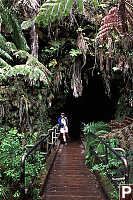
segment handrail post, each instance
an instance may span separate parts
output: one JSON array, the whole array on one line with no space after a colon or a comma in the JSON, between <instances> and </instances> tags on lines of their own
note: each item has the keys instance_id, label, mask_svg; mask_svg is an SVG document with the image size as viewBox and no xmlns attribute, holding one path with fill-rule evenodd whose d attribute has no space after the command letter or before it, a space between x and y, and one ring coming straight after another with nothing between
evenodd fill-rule
<instances>
[{"instance_id":1,"label":"handrail post","mask_svg":"<svg viewBox=\"0 0 133 200\"><path fill-rule=\"evenodd\" d=\"M54 142L54 130L52 130L52 145Z\"/></svg>"},{"instance_id":2,"label":"handrail post","mask_svg":"<svg viewBox=\"0 0 133 200\"><path fill-rule=\"evenodd\" d=\"M25 154L24 154L21 161L21 199L24 200L25 198L25 158L26 158Z\"/></svg>"},{"instance_id":3,"label":"handrail post","mask_svg":"<svg viewBox=\"0 0 133 200\"><path fill-rule=\"evenodd\" d=\"M121 157L121 159L123 163L125 170L125 184L127 184L128 183L129 173L127 159L125 157L126 155L125 150L121 148L112 148L116 151L120 151L124 153L124 156Z\"/></svg>"},{"instance_id":4,"label":"handrail post","mask_svg":"<svg viewBox=\"0 0 133 200\"><path fill-rule=\"evenodd\" d=\"M125 169L125 184L128 184L129 176L128 164L126 159L124 158L126 157L122 157L123 162Z\"/></svg>"},{"instance_id":5,"label":"handrail post","mask_svg":"<svg viewBox=\"0 0 133 200\"><path fill-rule=\"evenodd\" d=\"M105 147L105 152L106 160L106 164L108 164L108 152L106 144Z\"/></svg>"}]
</instances>

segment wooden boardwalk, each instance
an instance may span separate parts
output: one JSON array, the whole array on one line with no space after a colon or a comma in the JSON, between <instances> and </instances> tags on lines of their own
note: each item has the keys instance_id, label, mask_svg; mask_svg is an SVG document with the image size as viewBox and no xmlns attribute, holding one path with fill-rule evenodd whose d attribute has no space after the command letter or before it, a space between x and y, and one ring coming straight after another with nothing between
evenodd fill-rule
<instances>
[{"instance_id":1,"label":"wooden boardwalk","mask_svg":"<svg viewBox=\"0 0 133 200\"><path fill-rule=\"evenodd\" d=\"M44 193L42 197L42 200L105 200L105 198L94 175L93 175L85 165L85 161L83 151L83 147L80 142L80 140L76 140L78 141L73 141L69 142L67 146L61 145L53 166L51 172L50 172L48 180L45 186Z\"/></svg>"}]
</instances>

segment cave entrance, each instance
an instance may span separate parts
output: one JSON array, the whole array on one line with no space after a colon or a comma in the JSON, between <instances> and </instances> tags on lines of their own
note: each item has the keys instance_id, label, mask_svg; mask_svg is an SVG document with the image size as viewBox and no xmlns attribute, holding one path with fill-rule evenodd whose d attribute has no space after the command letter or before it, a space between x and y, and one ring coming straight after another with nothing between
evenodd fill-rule
<instances>
[{"instance_id":1,"label":"cave entrance","mask_svg":"<svg viewBox=\"0 0 133 200\"><path fill-rule=\"evenodd\" d=\"M105 90L103 81L101 77L95 76L96 77L91 77L88 79L88 83L85 87L84 85L83 93L81 97L76 98L71 95L67 97L66 102L64 106L64 111L68 117L69 121L69 130L70 136L75 137L79 137L80 135L81 126L82 122L84 123L88 123L94 121L104 121L108 122L112 119L114 119L115 108L117 99L117 95L114 96L110 98L105 94Z\"/></svg>"},{"instance_id":2,"label":"cave entrance","mask_svg":"<svg viewBox=\"0 0 133 200\"><path fill-rule=\"evenodd\" d=\"M120 89L122 85L120 79L113 79L111 82L111 97L108 97L106 93L105 92L105 84L103 81L102 76L97 74L93 76L92 77L89 73L88 78L88 84L83 78L83 92L81 97L75 98L72 93L72 91L70 92L66 95L63 93L59 95L58 94L54 100L53 100L51 108L49 109L49 113L52 120L53 120L53 124L57 123L57 120L60 115L61 112L65 112L66 116L68 117L69 123L69 132L70 136L75 137L79 137L81 132L82 123L85 123L101 121L109 122L111 120L115 118L115 114L118 100L120 96Z\"/></svg>"}]
</instances>

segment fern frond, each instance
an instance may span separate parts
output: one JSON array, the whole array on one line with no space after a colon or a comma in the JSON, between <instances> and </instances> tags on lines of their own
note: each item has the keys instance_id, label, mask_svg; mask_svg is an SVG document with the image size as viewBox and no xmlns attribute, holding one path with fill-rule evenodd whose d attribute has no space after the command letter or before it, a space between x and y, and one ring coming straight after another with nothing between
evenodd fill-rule
<instances>
[{"instance_id":1,"label":"fern frond","mask_svg":"<svg viewBox=\"0 0 133 200\"><path fill-rule=\"evenodd\" d=\"M48 76L49 75L51 75L51 73L43 64L39 62L37 58L33 57L32 55L25 51L21 50L18 51L13 54L20 59L25 60L26 62L26 64L24 65L15 66L12 70L16 70L13 73L14 74L18 75L19 74L24 75L24 76L28 75L29 79L31 80L33 79L35 83L38 79L39 80L45 83L46 84L47 84L51 81L50 80ZM9 72L11 75L12 73L13 72ZM19 67L19 66L20 66L20 70Z\"/></svg>"},{"instance_id":2,"label":"fern frond","mask_svg":"<svg viewBox=\"0 0 133 200\"><path fill-rule=\"evenodd\" d=\"M10 61L14 60L12 58L7 52L0 48L0 55L1 57L6 59Z\"/></svg>"},{"instance_id":3,"label":"fern frond","mask_svg":"<svg viewBox=\"0 0 133 200\"><path fill-rule=\"evenodd\" d=\"M70 11L72 7L74 2L78 3L77 4L78 9L81 14L83 13L83 3L86 1L80 0L74 0L76 1L70 0L53 0L55 1L50 0L46 0L41 7L38 14L36 18L36 21L39 23L44 23L42 24L46 25L50 22L48 21L55 21L57 19L59 20L63 18L61 17L68 16L70 13Z\"/></svg>"},{"instance_id":4,"label":"fern frond","mask_svg":"<svg viewBox=\"0 0 133 200\"><path fill-rule=\"evenodd\" d=\"M96 8L98 8L99 3L98 0L92 0L93 3Z\"/></svg>"},{"instance_id":5,"label":"fern frond","mask_svg":"<svg viewBox=\"0 0 133 200\"><path fill-rule=\"evenodd\" d=\"M11 16L12 20L12 34L13 40L15 44L18 49L22 49L28 51L29 49L28 44L27 46L27 42L21 29L21 26L19 22L15 13L13 14L15 15Z\"/></svg>"},{"instance_id":6,"label":"fern frond","mask_svg":"<svg viewBox=\"0 0 133 200\"><path fill-rule=\"evenodd\" d=\"M5 44L5 48L8 52L9 54L10 52L13 53L17 51L17 49L14 43L10 42L6 42Z\"/></svg>"},{"instance_id":7,"label":"fern frond","mask_svg":"<svg viewBox=\"0 0 133 200\"><path fill-rule=\"evenodd\" d=\"M2 4L0 7L0 11L2 19L2 21L5 25L10 31L10 33L13 39L13 41L16 45L18 48L19 49L29 50L27 43L21 28L21 25L18 19L17 12L14 8L9 8L6 6Z\"/></svg>"},{"instance_id":8,"label":"fern frond","mask_svg":"<svg viewBox=\"0 0 133 200\"><path fill-rule=\"evenodd\" d=\"M113 38L113 30L116 35L121 36L121 34L123 34L129 32L129 27L130 25L130 29L133 30L133 19L132 15L133 11L133 6L132 8L126 7L130 5L125 4L126 1L122 0L119 0L118 7L112 7L107 15L102 19L101 26L97 35L97 39L99 39L100 43L104 43L108 37L108 35L112 36ZM128 2L131 2L131 0L128 0Z\"/></svg>"},{"instance_id":9,"label":"fern frond","mask_svg":"<svg viewBox=\"0 0 133 200\"><path fill-rule=\"evenodd\" d=\"M83 14L83 5L84 1L82 0L77 0L77 2L79 13Z\"/></svg>"},{"instance_id":10,"label":"fern frond","mask_svg":"<svg viewBox=\"0 0 133 200\"><path fill-rule=\"evenodd\" d=\"M7 68L11 67L7 62L0 57L0 68Z\"/></svg>"},{"instance_id":11,"label":"fern frond","mask_svg":"<svg viewBox=\"0 0 133 200\"><path fill-rule=\"evenodd\" d=\"M35 22L35 18L31 19L30 19L26 21L23 21L21 25L22 30L25 30L32 27L33 26Z\"/></svg>"},{"instance_id":12,"label":"fern frond","mask_svg":"<svg viewBox=\"0 0 133 200\"><path fill-rule=\"evenodd\" d=\"M7 62L9 61L13 61L13 57L12 57L14 52L18 51L17 50L16 45L15 47L14 43L9 42L5 42L5 43L1 45L0 52L0 57L5 60L5 62L9 63Z\"/></svg>"},{"instance_id":13,"label":"fern frond","mask_svg":"<svg viewBox=\"0 0 133 200\"><path fill-rule=\"evenodd\" d=\"M30 82L32 82L32 84L34 84L38 81L42 81L43 83L48 85L49 81L48 83L48 79L46 75L46 74L37 67L33 68L33 66L25 65L17 65L15 66L10 68L6 73L4 78L7 79L7 78L16 77L20 75L21 75L25 76L29 78Z\"/></svg>"},{"instance_id":14,"label":"fern frond","mask_svg":"<svg viewBox=\"0 0 133 200\"><path fill-rule=\"evenodd\" d=\"M8 43L2 34L0 34L0 67L9 67L10 65L9 66L8 61L13 61L12 55L13 49L14 48L16 52L15 45L13 43L9 42Z\"/></svg>"},{"instance_id":15,"label":"fern frond","mask_svg":"<svg viewBox=\"0 0 133 200\"><path fill-rule=\"evenodd\" d=\"M15 56L20 59L22 59L26 60L30 55L27 51L21 50L20 50L16 52L15 51L14 56Z\"/></svg>"},{"instance_id":16,"label":"fern frond","mask_svg":"<svg viewBox=\"0 0 133 200\"><path fill-rule=\"evenodd\" d=\"M0 6L0 11L2 19L2 21L5 25L6 27L10 29L11 32L12 30L12 25L11 27L12 22L11 15L11 11L7 6L3 5L3 1L2 4Z\"/></svg>"},{"instance_id":17,"label":"fern frond","mask_svg":"<svg viewBox=\"0 0 133 200\"><path fill-rule=\"evenodd\" d=\"M6 42L6 40L4 36L0 33L0 45Z\"/></svg>"},{"instance_id":18,"label":"fern frond","mask_svg":"<svg viewBox=\"0 0 133 200\"><path fill-rule=\"evenodd\" d=\"M94 123L96 122L92 122L86 125L85 126L83 130L85 133L96 133L94 134L102 133L106 133L110 131L110 125L104 122L101 121L99 122Z\"/></svg>"},{"instance_id":19,"label":"fern frond","mask_svg":"<svg viewBox=\"0 0 133 200\"><path fill-rule=\"evenodd\" d=\"M37 67L45 73L51 75L51 73L43 64L38 61L38 59L29 54L28 59L26 63L26 65L31 66L34 68L35 67Z\"/></svg>"},{"instance_id":20,"label":"fern frond","mask_svg":"<svg viewBox=\"0 0 133 200\"><path fill-rule=\"evenodd\" d=\"M27 52L23 50L20 50L16 52L15 51L14 55L19 58L22 59L27 60L26 65L30 66L34 67L33 68L37 66L39 69L40 67L40 70L44 71L46 73L51 75L51 73L43 64L39 62L37 58L33 57L32 55Z\"/></svg>"}]
</instances>

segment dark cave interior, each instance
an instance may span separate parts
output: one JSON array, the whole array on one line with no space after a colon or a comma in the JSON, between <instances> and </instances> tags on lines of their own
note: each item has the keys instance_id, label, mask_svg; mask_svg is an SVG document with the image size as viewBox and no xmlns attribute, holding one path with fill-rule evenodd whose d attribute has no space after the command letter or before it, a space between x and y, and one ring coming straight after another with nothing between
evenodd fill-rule
<instances>
[{"instance_id":1,"label":"dark cave interior","mask_svg":"<svg viewBox=\"0 0 133 200\"><path fill-rule=\"evenodd\" d=\"M55 101L56 109L54 119L56 118L56 119L60 116L60 112L65 112L66 116L68 117L69 123L69 135L75 137L80 136L81 128L83 123L87 124L88 123L94 121L94 122L101 121L109 122L112 119L114 119L115 111L116 111L116 107L119 97L119 87L118 81L113 80L112 85L112 93L111 97L109 97L105 94L105 90L103 81L101 76L96 75L94 76L89 76L87 85L84 84L82 96L77 98L73 97L73 94L69 94L61 101L65 101L64 102L60 108L58 110L58 106ZM59 103L59 101L57 98L57 102Z\"/></svg>"},{"instance_id":2,"label":"dark cave interior","mask_svg":"<svg viewBox=\"0 0 133 200\"><path fill-rule=\"evenodd\" d=\"M85 87L84 88L82 96L78 98L68 98L64 107L64 113L65 111L67 116L68 114L69 121L70 131L73 136L79 136L82 123L88 123L94 121L105 121L107 122L114 118L114 112L115 110L114 101L105 94L105 90L104 88L102 79L98 77L94 77L96 78L90 78L88 81L88 85Z\"/></svg>"}]
</instances>

